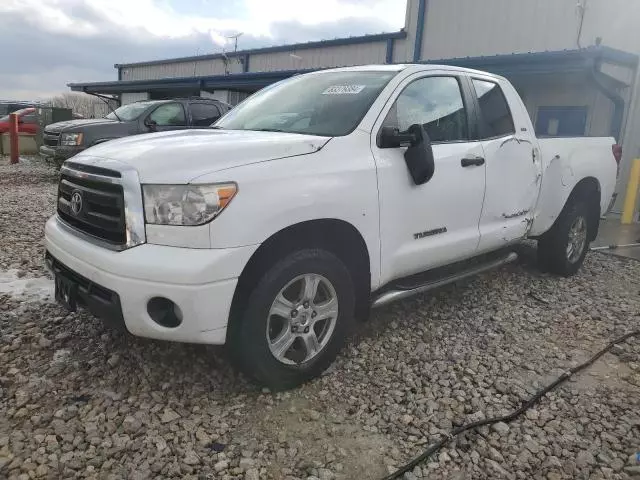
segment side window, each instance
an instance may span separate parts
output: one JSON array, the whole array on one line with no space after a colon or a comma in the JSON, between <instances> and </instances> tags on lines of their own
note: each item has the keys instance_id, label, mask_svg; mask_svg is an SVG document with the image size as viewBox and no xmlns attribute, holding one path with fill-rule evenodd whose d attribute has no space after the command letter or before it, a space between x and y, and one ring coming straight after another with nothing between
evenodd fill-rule
<instances>
[{"instance_id":1,"label":"side window","mask_svg":"<svg viewBox=\"0 0 640 480\"><path fill-rule=\"evenodd\" d=\"M177 103L169 103L158 106L149 116L149 119L156 122L157 126L185 126L186 122L184 110L181 104Z\"/></svg>"},{"instance_id":2,"label":"side window","mask_svg":"<svg viewBox=\"0 0 640 480\"><path fill-rule=\"evenodd\" d=\"M482 117L481 128L481 138L489 138L509 135L515 133L515 129L513 119L506 99L499 85L495 83L482 80L474 79L472 80L479 104Z\"/></svg>"},{"instance_id":3,"label":"side window","mask_svg":"<svg viewBox=\"0 0 640 480\"><path fill-rule=\"evenodd\" d=\"M208 127L221 117L220 111L216 105L211 103L195 103L190 105L192 121L193 126L197 126Z\"/></svg>"},{"instance_id":4,"label":"side window","mask_svg":"<svg viewBox=\"0 0 640 480\"><path fill-rule=\"evenodd\" d=\"M23 123L33 124L38 123L37 120L37 115L34 113L28 113L30 114L22 115L21 119Z\"/></svg>"},{"instance_id":5,"label":"side window","mask_svg":"<svg viewBox=\"0 0 640 480\"><path fill-rule=\"evenodd\" d=\"M467 114L463 102L462 94L458 80L453 77L427 77L413 81L404 89L387 115L383 125L396 127L401 131L407 130L412 124L422 124L429 136L432 142L447 142L467 140L468 136Z\"/></svg>"}]
</instances>

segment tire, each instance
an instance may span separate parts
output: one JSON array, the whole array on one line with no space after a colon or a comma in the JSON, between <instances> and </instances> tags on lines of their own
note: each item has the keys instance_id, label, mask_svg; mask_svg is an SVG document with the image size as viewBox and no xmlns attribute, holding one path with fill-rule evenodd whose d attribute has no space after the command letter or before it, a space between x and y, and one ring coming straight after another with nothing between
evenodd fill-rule
<instances>
[{"instance_id":1,"label":"tire","mask_svg":"<svg viewBox=\"0 0 640 480\"><path fill-rule=\"evenodd\" d=\"M589 211L587 203L580 199L573 199L563 210L553 227L538 240L538 262L541 268L545 271L565 276L574 275L580 268L589 249L591 228ZM577 231L581 232L578 236Z\"/></svg>"},{"instance_id":2,"label":"tire","mask_svg":"<svg viewBox=\"0 0 640 480\"><path fill-rule=\"evenodd\" d=\"M229 329L228 340L231 357L239 368L253 380L275 391L293 388L321 374L333 361L342 347L354 321L355 298L353 282L346 266L332 253L319 249L305 249L287 255L265 271L248 296L248 301L239 307L242 311L232 313L232 323ZM316 294L305 308L305 299L311 295L301 294L307 284L312 285L316 282ZM291 337L295 337L291 346L278 358L275 351L283 351ZM329 299L335 297L337 313L333 313L334 304ZM329 316L326 321L318 317ZM292 313L285 318L287 311Z\"/></svg>"}]
</instances>

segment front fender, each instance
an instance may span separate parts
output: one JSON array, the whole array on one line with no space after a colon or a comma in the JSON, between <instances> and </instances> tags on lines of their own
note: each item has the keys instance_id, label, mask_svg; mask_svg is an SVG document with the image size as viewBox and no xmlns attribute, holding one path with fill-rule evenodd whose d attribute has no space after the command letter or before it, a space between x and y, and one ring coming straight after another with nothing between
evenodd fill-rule
<instances>
[{"instance_id":1,"label":"front fender","mask_svg":"<svg viewBox=\"0 0 640 480\"><path fill-rule=\"evenodd\" d=\"M210 223L211 248L228 248L234 246L259 244L285 228L307 221L326 219L341 220L350 224L360 233L366 243L371 263L372 283L376 284L379 277L379 259L380 251L377 182L375 166L367 146L358 150L347 148L351 141L348 136L330 141L322 150L313 154L270 161L229 169L198 178L198 183L207 183L235 181L238 185L238 193L225 210ZM345 151L349 151L353 154L345 156Z\"/></svg>"}]
</instances>

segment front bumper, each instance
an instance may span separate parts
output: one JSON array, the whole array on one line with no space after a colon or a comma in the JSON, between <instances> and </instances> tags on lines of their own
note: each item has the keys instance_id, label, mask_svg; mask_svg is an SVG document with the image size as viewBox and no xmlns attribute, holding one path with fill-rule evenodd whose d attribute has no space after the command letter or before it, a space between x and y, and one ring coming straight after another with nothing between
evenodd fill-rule
<instances>
[{"instance_id":1,"label":"front bumper","mask_svg":"<svg viewBox=\"0 0 640 480\"><path fill-rule=\"evenodd\" d=\"M84 150L84 147L74 146L63 146L51 147L46 145L42 145L39 149L40 155L45 158L52 158L57 161L61 162L69 158L70 158Z\"/></svg>"},{"instance_id":2,"label":"front bumper","mask_svg":"<svg viewBox=\"0 0 640 480\"><path fill-rule=\"evenodd\" d=\"M225 344L227 326L231 304L238 278L258 245L226 249L194 249L145 244L119 252L106 249L81 238L68 230L54 215L45 225L45 241L48 254L74 274L117 296L125 326L133 335L164 340L194 343ZM154 321L147 311L148 302L155 297L167 298L177 304L182 313L182 324L173 328L164 327ZM102 312L88 306L90 311L102 317ZM113 314L113 303L109 308Z\"/></svg>"}]
</instances>

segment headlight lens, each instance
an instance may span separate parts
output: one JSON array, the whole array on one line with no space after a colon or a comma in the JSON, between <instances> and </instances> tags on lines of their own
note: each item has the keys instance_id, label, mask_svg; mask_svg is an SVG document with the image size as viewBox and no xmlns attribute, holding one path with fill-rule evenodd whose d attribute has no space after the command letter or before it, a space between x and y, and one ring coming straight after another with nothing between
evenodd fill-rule
<instances>
[{"instance_id":1,"label":"headlight lens","mask_svg":"<svg viewBox=\"0 0 640 480\"><path fill-rule=\"evenodd\" d=\"M83 134L81 133L61 133L60 144L64 146L77 146L82 144Z\"/></svg>"},{"instance_id":2,"label":"headlight lens","mask_svg":"<svg viewBox=\"0 0 640 480\"><path fill-rule=\"evenodd\" d=\"M143 185L143 192L146 223L152 224L193 226L205 224L217 216L229 203L237 192L237 185L233 182L223 184L197 185Z\"/></svg>"}]
</instances>

